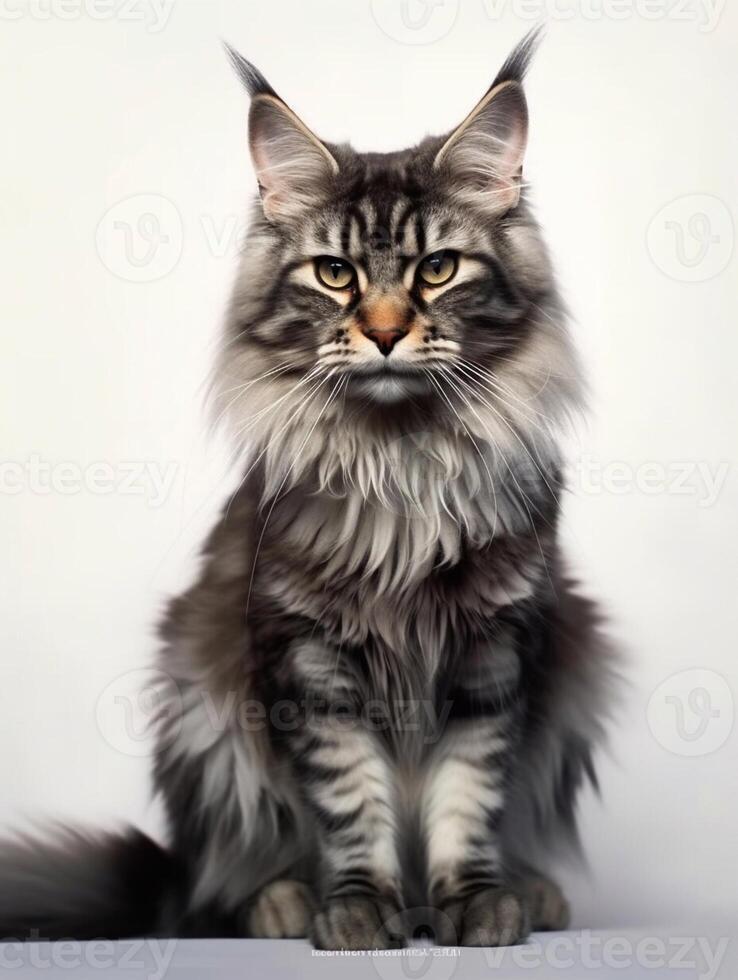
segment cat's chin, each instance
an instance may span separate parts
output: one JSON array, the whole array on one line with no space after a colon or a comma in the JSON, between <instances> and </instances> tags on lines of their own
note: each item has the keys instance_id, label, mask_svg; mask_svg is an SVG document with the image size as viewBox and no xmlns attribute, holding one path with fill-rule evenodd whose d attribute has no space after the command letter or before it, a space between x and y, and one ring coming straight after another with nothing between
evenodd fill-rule
<instances>
[{"instance_id":1,"label":"cat's chin","mask_svg":"<svg viewBox=\"0 0 738 980\"><path fill-rule=\"evenodd\" d=\"M351 375L348 387L350 393L362 398L370 398L374 401L381 404L391 404L427 394L430 389L430 383L426 376L417 371L383 371L379 372L355 373Z\"/></svg>"}]
</instances>

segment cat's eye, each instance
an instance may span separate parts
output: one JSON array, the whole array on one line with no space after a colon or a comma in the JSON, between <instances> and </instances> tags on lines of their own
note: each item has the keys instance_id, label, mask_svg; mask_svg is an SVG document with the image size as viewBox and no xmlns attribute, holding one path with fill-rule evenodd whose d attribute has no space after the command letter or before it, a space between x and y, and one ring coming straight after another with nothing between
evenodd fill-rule
<instances>
[{"instance_id":1,"label":"cat's eye","mask_svg":"<svg viewBox=\"0 0 738 980\"><path fill-rule=\"evenodd\" d=\"M458 269L458 258L457 253L447 250L433 253L424 258L418 266L416 275L420 284L433 287L444 285L452 279Z\"/></svg>"},{"instance_id":2,"label":"cat's eye","mask_svg":"<svg viewBox=\"0 0 738 980\"><path fill-rule=\"evenodd\" d=\"M345 260L335 257L326 256L315 260L315 273L318 280L324 285L332 289L341 290L347 289L353 285L356 279L356 273L354 267Z\"/></svg>"}]
</instances>

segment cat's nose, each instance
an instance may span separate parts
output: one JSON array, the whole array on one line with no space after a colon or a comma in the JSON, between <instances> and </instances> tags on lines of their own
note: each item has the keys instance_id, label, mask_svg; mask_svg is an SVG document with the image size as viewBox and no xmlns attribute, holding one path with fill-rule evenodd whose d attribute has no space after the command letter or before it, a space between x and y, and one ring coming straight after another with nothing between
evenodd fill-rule
<instances>
[{"instance_id":1,"label":"cat's nose","mask_svg":"<svg viewBox=\"0 0 738 980\"><path fill-rule=\"evenodd\" d=\"M397 327L381 328L367 326L362 329L362 333L375 343L380 351L385 357L389 355L398 341L407 335L408 331L405 329Z\"/></svg>"}]
</instances>

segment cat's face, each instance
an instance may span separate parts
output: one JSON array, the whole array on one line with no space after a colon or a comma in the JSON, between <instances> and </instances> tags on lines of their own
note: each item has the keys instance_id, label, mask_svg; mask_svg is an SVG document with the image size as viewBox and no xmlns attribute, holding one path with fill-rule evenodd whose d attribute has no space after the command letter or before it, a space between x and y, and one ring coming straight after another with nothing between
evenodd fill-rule
<instances>
[{"instance_id":1,"label":"cat's face","mask_svg":"<svg viewBox=\"0 0 738 980\"><path fill-rule=\"evenodd\" d=\"M297 370L324 369L346 378L345 393L383 403L423 396L439 397L438 382L446 373L465 364L491 367L496 355L503 355L525 339L528 302L517 264L515 229L453 196L453 176L433 173L432 165L439 148L435 139L415 151L368 158L337 147L333 151L340 167L328 197L294 219L274 223L274 259L260 287L269 299L250 328L250 341L269 349L276 363L287 358Z\"/></svg>"},{"instance_id":2,"label":"cat's face","mask_svg":"<svg viewBox=\"0 0 738 980\"><path fill-rule=\"evenodd\" d=\"M267 384L277 398L296 382L298 396L322 387L379 415L421 405L449 417L519 402L562 366L568 352L553 279L540 235L520 192L529 119L521 80L529 52L520 50L510 59L489 91L457 129L445 137L430 137L413 149L389 154L364 154L320 141L276 94L254 68L234 54L236 65L253 94L249 126L250 146L260 191L232 307L229 344L221 365L232 392L249 385L247 400L261 411L255 389Z\"/></svg>"}]
</instances>

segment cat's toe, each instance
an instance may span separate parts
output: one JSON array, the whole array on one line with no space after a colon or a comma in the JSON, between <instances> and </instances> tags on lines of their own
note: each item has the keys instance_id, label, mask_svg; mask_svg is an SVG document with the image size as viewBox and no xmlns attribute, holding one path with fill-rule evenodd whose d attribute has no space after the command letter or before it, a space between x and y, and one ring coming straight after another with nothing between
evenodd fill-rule
<instances>
[{"instance_id":1,"label":"cat's toe","mask_svg":"<svg viewBox=\"0 0 738 980\"><path fill-rule=\"evenodd\" d=\"M329 899L313 918L312 933L313 944L318 949L353 950L399 948L404 945L404 940L392 927L397 921L398 909L387 901L358 896Z\"/></svg>"},{"instance_id":2,"label":"cat's toe","mask_svg":"<svg viewBox=\"0 0 738 980\"><path fill-rule=\"evenodd\" d=\"M558 885L547 878L538 878L531 885L529 898L531 919L533 929L550 930L559 930L567 928L571 919L568 903Z\"/></svg>"},{"instance_id":3,"label":"cat's toe","mask_svg":"<svg viewBox=\"0 0 738 980\"><path fill-rule=\"evenodd\" d=\"M250 911L249 918L249 935L254 938L282 939L287 938L303 938L308 935L313 906L313 898L310 889L302 882L284 879L273 882L263 888L259 893Z\"/></svg>"},{"instance_id":4,"label":"cat's toe","mask_svg":"<svg viewBox=\"0 0 738 980\"><path fill-rule=\"evenodd\" d=\"M530 932L530 922L527 904L522 896L506 888L490 888L479 892L470 899L449 904L444 909L443 921L445 926L438 942L447 945L480 946L492 947L514 945L523 942Z\"/></svg>"},{"instance_id":5,"label":"cat's toe","mask_svg":"<svg viewBox=\"0 0 738 980\"><path fill-rule=\"evenodd\" d=\"M561 890L556 883L542 876L528 879L525 883L525 894L530 910L532 927L534 931L559 931L564 930L568 927L570 920L570 912L568 903Z\"/></svg>"}]
</instances>

